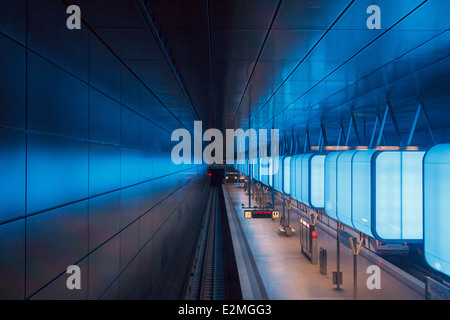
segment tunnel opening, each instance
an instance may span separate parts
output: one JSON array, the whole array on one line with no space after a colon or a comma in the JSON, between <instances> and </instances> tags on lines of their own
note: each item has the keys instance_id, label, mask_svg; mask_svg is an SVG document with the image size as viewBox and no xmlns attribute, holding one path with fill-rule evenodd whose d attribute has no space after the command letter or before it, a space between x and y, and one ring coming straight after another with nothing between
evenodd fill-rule
<instances>
[{"instance_id":1,"label":"tunnel opening","mask_svg":"<svg viewBox=\"0 0 450 320\"><path fill-rule=\"evenodd\" d=\"M220 187L223 182L224 182L225 176L225 170L223 169L215 169L211 168L208 172L208 175L210 179L211 186L214 187Z\"/></svg>"}]
</instances>

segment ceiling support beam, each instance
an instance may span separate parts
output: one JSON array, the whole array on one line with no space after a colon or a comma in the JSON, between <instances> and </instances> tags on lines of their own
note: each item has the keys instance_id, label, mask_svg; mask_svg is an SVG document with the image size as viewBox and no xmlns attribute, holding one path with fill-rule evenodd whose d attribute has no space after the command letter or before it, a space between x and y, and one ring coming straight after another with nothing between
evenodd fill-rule
<instances>
[{"instance_id":1,"label":"ceiling support beam","mask_svg":"<svg viewBox=\"0 0 450 320\"><path fill-rule=\"evenodd\" d=\"M325 129L322 121L320 129L319 142L318 144L319 148L318 147L320 153L321 151L322 153L324 145L325 146L328 145L328 142Z\"/></svg>"},{"instance_id":2,"label":"ceiling support beam","mask_svg":"<svg viewBox=\"0 0 450 320\"><path fill-rule=\"evenodd\" d=\"M303 153L306 154L308 149L309 151L310 149L310 141L309 132L308 128L306 128L306 132L304 144L304 148Z\"/></svg>"},{"instance_id":3,"label":"ceiling support beam","mask_svg":"<svg viewBox=\"0 0 450 320\"><path fill-rule=\"evenodd\" d=\"M381 143L381 139L385 137L383 135L385 126L386 125L387 115L390 114L392 122L399 140L399 144L401 148L403 145L403 143L399 128L397 123L396 118L390 103L388 101L385 108L384 116L383 114L383 119L381 122L381 126L377 141L377 145L378 147ZM372 138L371 142L371 146L372 146L373 140ZM375 127L374 130L376 129Z\"/></svg>"},{"instance_id":4,"label":"ceiling support beam","mask_svg":"<svg viewBox=\"0 0 450 320\"><path fill-rule=\"evenodd\" d=\"M437 143L430 125L430 122L425 107L424 108L423 102L420 102L417 109L416 113L408 139L406 146L410 146L412 141L412 140L415 130L420 113L423 111L424 116L427 127L428 130L434 145L438 144Z\"/></svg>"}]
</instances>

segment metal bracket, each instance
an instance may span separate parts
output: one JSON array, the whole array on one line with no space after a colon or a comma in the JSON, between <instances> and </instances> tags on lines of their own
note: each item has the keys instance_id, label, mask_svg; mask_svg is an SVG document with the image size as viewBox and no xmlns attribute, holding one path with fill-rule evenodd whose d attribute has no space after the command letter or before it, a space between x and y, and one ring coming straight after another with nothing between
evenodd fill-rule
<instances>
[{"instance_id":1,"label":"metal bracket","mask_svg":"<svg viewBox=\"0 0 450 320\"><path fill-rule=\"evenodd\" d=\"M345 144L345 146L348 146L351 130L352 125L353 121L353 117L350 118L349 126L347 132Z\"/></svg>"},{"instance_id":2,"label":"metal bracket","mask_svg":"<svg viewBox=\"0 0 450 320\"><path fill-rule=\"evenodd\" d=\"M357 239L356 237L351 237L349 238L351 249L354 255L358 255L360 251L363 241L361 241L361 238L358 244Z\"/></svg>"},{"instance_id":3,"label":"metal bracket","mask_svg":"<svg viewBox=\"0 0 450 320\"><path fill-rule=\"evenodd\" d=\"M318 216L318 213L316 212L311 212L313 213L308 213L309 218L310 222L311 225L314 226L315 226L316 221Z\"/></svg>"},{"instance_id":4,"label":"metal bracket","mask_svg":"<svg viewBox=\"0 0 450 320\"><path fill-rule=\"evenodd\" d=\"M307 154L307 148L311 149L310 148L310 142L309 131L307 127L306 129L306 133L305 137L304 148L303 153Z\"/></svg>"},{"instance_id":5,"label":"metal bracket","mask_svg":"<svg viewBox=\"0 0 450 320\"><path fill-rule=\"evenodd\" d=\"M351 134L351 132L352 126L357 140L358 145L362 144L361 143L359 133L357 127L355 118L353 113L351 113L349 125L347 130L347 134L342 134L344 135L345 142L345 146L347 146L349 145L349 141ZM344 130L341 122L341 132L343 133L344 131Z\"/></svg>"},{"instance_id":6,"label":"metal bracket","mask_svg":"<svg viewBox=\"0 0 450 320\"><path fill-rule=\"evenodd\" d=\"M323 146L329 145L328 144L328 143L325 129L323 125L323 120L320 127L319 143L318 141L319 151L320 152L324 151L323 150Z\"/></svg>"},{"instance_id":7,"label":"metal bracket","mask_svg":"<svg viewBox=\"0 0 450 320\"><path fill-rule=\"evenodd\" d=\"M291 198L289 201L287 199L283 199L283 201L284 201L287 208L289 210L291 209L293 202Z\"/></svg>"},{"instance_id":8,"label":"metal bracket","mask_svg":"<svg viewBox=\"0 0 450 320\"><path fill-rule=\"evenodd\" d=\"M425 108L423 104L423 102L420 102L417 109L415 117L413 123L408 139L406 146L410 146L417 123L419 116L421 111L423 111L424 117L426 122L427 128L434 144L436 146L437 142L432 131L429 120L428 115Z\"/></svg>"},{"instance_id":9,"label":"metal bracket","mask_svg":"<svg viewBox=\"0 0 450 320\"><path fill-rule=\"evenodd\" d=\"M380 130L377 142L378 147L379 146L381 142L382 136L383 138L383 133L388 113L389 113L399 140L400 148L403 144L402 139L399 129L394 112L390 104L390 102L387 102Z\"/></svg>"},{"instance_id":10,"label":"metal bracket","mask_svg":"<svg viewBox=\"0 0 450 320\"><path fill-rule=\"evenodd\" d=\"M294 147L294 143L295 139L294 138L294 134L292 130L291 138L292 137L290 141L289 149L289 153L292 154L293 154L294 151L295 153Z\"/></svg>"}]
</instances>

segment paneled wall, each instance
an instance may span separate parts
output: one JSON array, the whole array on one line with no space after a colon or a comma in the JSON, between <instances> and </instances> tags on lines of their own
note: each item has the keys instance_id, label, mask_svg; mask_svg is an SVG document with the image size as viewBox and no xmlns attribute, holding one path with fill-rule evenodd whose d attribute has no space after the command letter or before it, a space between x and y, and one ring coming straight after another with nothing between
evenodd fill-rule
<instances>
[{"instance_id":1,"label":"paneled wall","mask_svg":"<svg viewBox=\"0 0 450 320\"><path fill-rule=\"evenodd\" d=\"M66 27L66 8L61 1L2 0L0 14L0 299L174 299L180 297L198 235L209 185L204 166L184 165L176 166L171 162L170 155L173 144L169 139L174 126L160 120L171 115L87 27L72 33ZM78 265L81 271L81 289L69 290L65 284L70 275L65 272L69 265Z\"/></svg>"}]
</instances>

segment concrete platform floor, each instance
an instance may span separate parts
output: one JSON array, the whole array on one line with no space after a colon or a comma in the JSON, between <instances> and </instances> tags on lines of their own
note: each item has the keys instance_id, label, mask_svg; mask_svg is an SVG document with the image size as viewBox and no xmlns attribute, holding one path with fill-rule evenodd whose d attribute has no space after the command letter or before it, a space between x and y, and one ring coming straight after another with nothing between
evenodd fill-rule
<instances>
[{"instance_id":1,"label":"concrete platform floor","mask_svg":"<svg viewBox=\"0 0 450 320\"><path fill-rule=\"evenodd\" d=\"M319 270L319 264L315 265L301 252L299 238L299 220L302 214L297 208L292 208L290 212L290 222L296 231L289 237L278 230L279 219L245 219L241 204L248 205L248 197L245 193L243 188L238 188L231 184L224 184L223 189L236 257L244 299L296 300L335 299L353 299L353 255L350 249L341 244L341 270L343 274L343 283L339 291L332 283L332 271L336 271L336 254L337 248L335 234L335 230L321 222L317 222L318 246L327 250L327 275L322 275ZM424 299L424 284L363 247L358 257L357 274L357 298L363 300L389 300ZM381 288L369 290L366 283L371 274L367 274L367 268L371 265L378 265L381 271L380 276ZM276 198L276 207L281 213L282 207L281 198Z\"/></svg>"}]
</instances>

